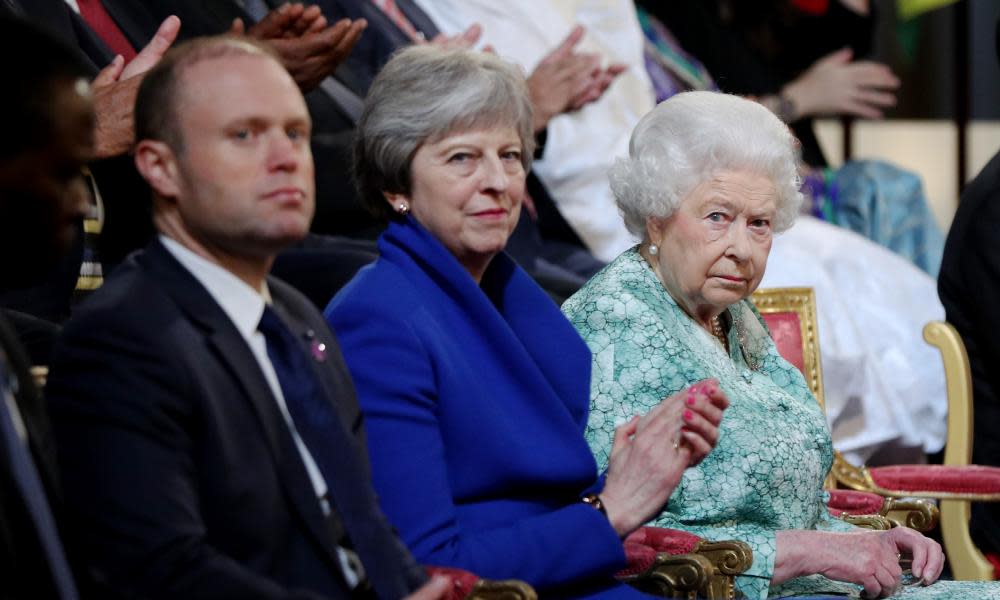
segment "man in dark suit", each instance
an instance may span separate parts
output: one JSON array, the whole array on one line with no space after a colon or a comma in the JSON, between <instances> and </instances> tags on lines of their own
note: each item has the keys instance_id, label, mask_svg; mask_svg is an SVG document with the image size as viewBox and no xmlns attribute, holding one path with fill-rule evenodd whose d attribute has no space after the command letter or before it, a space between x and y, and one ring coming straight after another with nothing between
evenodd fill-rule
<instances>
[{"instance_id":1,"label":"man in dark suit","mask_svg":"<svg viewBox=\"0 0 1000 600\"><path fill-rule=\"evenodd\" d=\"M372 491L361 416L337 344L318 312L295 290L268 275L275 254L307 233L314 206L313 165L309 148L310 117L296 84L269 50L245 38L203 38L174 49L145 77L136 100L136 167L154 190L153 213L159 237L124 263L69 321L56 351L48 387L67 501L70 539L77 545L87 579L123 597L208 598L401 598L416 590L426 579L381 514ZM416 593L439 598L448 582L437 579Z\"/></svg>"},{"instance_id":2,"label":"man in dark suit","mask_svg":"<svg viewBox=\"0 0 1000 600\"><path fill-rule=\"evenodd\" d=\"M81 170L93 153L93 105L85 67L76 58L73 51L21 20L0 16L0 55L21 56L4 70L10 87L0 97L0 115L4 120L4 135L0 137L0 254L3 265L0 290L7 291L31 285L47 275L69 246L87 203L86 190ZM46 409L30 374L28 357L9 323L0 315L0 597L76 599L77 593L54 518L60 506L55 456Z\"/></svg>"},{"instance_id":3,"label":"man in dark suit","mask_svg":"<svg viewBox=\"0 0 1000 600\"><path fill-rule=\"evenodd\" d=\"M946 320L953 325L961 336L969 358L973 386L974 416L972 460L974 464L1000 466L1000 369L1000 337L996 332L997 319L996 307L1000 305L1000 151L964 189L947 237L938 280L938 293L946 312ZM996 503L974 503L972 509L970 529L977 544L996 564L1000 559L1000 506ZM1000 20L995 27L996 56L1000 62Z\"/></svg>"},{"instance_id":4,"label":"man in dark suit","mask_svg":"<svg viewBox=\"0 0 1000 600\"><path fill-rule=\"evenodd\" d=\"M973 383L974 405L973 464L1000 466L1000 342L997 332L997 308L1000 304L1000 154L996 154L963 192L947 238L938 281L938 293L945 308L947 321L956 327L964 342L969 358ZM1000 554L1000 507L994 503L973 505L971 529L977 542L984 551Z\"/></svg>"}]
</instances>

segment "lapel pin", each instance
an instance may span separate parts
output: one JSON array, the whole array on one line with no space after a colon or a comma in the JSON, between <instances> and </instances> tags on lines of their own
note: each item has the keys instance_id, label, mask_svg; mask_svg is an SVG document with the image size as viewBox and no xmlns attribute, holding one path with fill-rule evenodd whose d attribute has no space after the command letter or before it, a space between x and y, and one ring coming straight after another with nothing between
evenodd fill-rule
<instances>
[{"instance_id":1,"label":"lapel pin","mask_svg":"<svg viewBox=\"0 0 1000 600\"><path fill-rule=\"evenodd\" d=\"M314 330L308 329L304 335L310 342L310 352L314 360L321 363L326 361L327 345L317 339Z\"/></svg>"},{"instance_id":2,"label":"lapel pin","mask_svg":"<svg viewBox=\"0 0 1000 600\"><path fill-rule=\"evenodd\" d=\"M311 352L314 359L318 362L325 362L326 358L326 352L327 348L325 343L320 342L317 340L313 340L311 344Z\"/></svg>"}]
</instances>

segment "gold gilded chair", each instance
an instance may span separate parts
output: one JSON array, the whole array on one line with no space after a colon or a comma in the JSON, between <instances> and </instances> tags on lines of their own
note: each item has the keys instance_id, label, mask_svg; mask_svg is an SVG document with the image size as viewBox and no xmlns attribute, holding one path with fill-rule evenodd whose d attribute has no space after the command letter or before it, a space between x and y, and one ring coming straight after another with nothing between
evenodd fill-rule
<instances>
[{"instance_id":1,"label":"gold gilded chair","mask_svg":"<svg viewBox=\"0 0 1000 600\"><path fill-rule=\"evenodd\" d=\"M666 598L728 600L736 597L735 577L746 571L752 564L753 558L751 547L742 541L709 541L684 531L654 527L642 527L624 540L628 565L616 575L619 580L650 594Z\"/></svg>"},{"instance_id":2,"label":"gold gilded chair","mask_svg":"<svg viewBox=\"0 0 1000 600\"><path fill-rule=\"evenodd\" d=\"M429 575L439 574L449 577L452 582L452 587L446 595L443 600L537 600L538 596L535 590L525 582L517 580L494 580L484 579L473 573L461 569L450 567L426 566L426 570Z\"/></svg>"},{"instance_id":3,"label":"gold gilded chair","mask_svg":"<svg viewBox=\"0 0 1000 600\"><path fill-rule=\"evenodd\" d=\"M971 379L967 356L960 338L952 326L942 322L930 322L924 329L924 339L941 352L945 370L948 400L948 435L944 465L898 465L868 468L853 465L837 451L826 484L830 490L840 486L865 493L875 493L886 500L879 513L897 524L903 524L921 531L929 531L940 518L943 546L954 577L960 580L987 580L993 578L993 568L974 544L969 531L970 501L1000 501L1000 468L971 465L972 411ZM819 402L823 405L823 391L813 291L808 288L777 288L757 291L752 298L768 325L783 356L802 370L811 389ZM929 500L939 500L940 510L931 504ZM793 325L797 320L799 324L798 332ZM796 341L802 351L795 350Z\"/></svg>"}]
</instances>

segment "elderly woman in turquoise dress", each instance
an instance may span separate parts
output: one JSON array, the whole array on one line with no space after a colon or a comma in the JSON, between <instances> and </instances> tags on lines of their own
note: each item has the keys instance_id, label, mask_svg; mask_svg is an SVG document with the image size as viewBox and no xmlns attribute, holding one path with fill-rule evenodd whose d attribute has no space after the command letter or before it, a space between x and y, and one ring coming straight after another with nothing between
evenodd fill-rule
<instances>
[{"instance_id":1,"label":"elderly woman in turquoise dress","mask_svg":"<svg viewBox=\"0 0 1000 600\"><path fill-rule=\"evenodd\" d=\"M690 92L671 97L642 119L633 132L628 158L620 160L611 172L611 185L627 227L644 241L619 256L564 304L563 309L592 351L591 409L585 434L600 467L606 466L614 445L615 428L655 406L659 400L707 377L716 377L732 403L721 424L718 445L701 464L688 470L653 524L687 530L709 539L741 539L751 544L755 561L738 581L739 590L750 599L826 593L873 597L894 595L925 598L1000 597L994 583L936 582L943 567L942 550L935 542L906 527L882 531L861 530L830 516L821 485L833 459L827 421L800 373L777 353L765 326L749 298L763 277L773 235L791 226L801 203L796 165L796 143L786 126L759 104L733 96L709 92ZM904 577L899 560L904 555L911 558L911 572Z\"/></svg>"}]
</instances>

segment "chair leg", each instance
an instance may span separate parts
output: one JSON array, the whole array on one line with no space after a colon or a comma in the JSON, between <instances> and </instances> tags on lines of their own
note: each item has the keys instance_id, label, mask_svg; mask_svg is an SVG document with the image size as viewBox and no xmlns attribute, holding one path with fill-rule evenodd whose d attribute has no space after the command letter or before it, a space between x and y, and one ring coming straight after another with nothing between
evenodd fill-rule
<instances>
[{"instance_id":1,"label":"chair leg","mask_svg":"<svg viewBox=\"0 0 1000 600\"><path fill-rule=\"evenodd\" d=\"M940 524L944 550L953 576L957 580L972 580L987 581L993 579L994 569L974 544L969 531L969 523L971 510L969 501L959 500L940 500Z\"/></svg>"}]
</instances>

